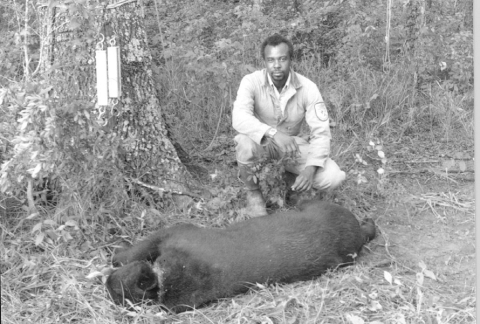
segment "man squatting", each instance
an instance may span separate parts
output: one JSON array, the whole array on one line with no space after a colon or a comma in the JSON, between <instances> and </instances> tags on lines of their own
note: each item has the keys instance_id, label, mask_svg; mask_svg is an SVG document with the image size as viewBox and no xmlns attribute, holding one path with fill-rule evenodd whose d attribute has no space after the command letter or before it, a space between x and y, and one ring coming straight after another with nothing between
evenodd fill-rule
<instances>
[{"instance_id":1,"label":"man squatting","mask_svg":"<svg viewBox=\"0 0 480 324\"><path fill-rule=\"evenodd\" d=\"M236 156L239 168L239 178L245 185L247 192L247 208L252 217L267 215L265 201L258 184L253 181L251 168L263 158L278 159L291 156L295 162L286 164L284 169L298 176L290 189L301 192L314 188L320 191L332 190L339 186L345 178L345 174L333 160L329 158L331 137L328 113L318 88L314 82L295 72L291 68L293 53L293 44L281 35L275 34L264 41L261 47L261 53L266 68L247 75L241 81L234 104L232 116L233 127L239 134L235 136ZM299 136L304 119L310 127L309 140Z\"/></svg>"}]
</instances>

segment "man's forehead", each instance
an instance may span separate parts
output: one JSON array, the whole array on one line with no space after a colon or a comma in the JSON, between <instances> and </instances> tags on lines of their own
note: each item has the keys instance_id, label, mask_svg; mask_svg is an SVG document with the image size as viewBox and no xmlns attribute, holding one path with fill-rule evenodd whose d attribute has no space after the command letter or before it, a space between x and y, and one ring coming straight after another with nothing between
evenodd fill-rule
<instances>
[{"instance_id":1,"label":"man's forehead","mask_svg":"<svg viewBox=\"0 0 480 324\"><path fill-rule=\"evenodd\" d=\"M267 45L265 48L265 56L267 57L271 57L288 56L289 52L289 50L288 45L284 43L280 43L280 44L274 46L270 45Z\"/></svg>"}]
</instances>

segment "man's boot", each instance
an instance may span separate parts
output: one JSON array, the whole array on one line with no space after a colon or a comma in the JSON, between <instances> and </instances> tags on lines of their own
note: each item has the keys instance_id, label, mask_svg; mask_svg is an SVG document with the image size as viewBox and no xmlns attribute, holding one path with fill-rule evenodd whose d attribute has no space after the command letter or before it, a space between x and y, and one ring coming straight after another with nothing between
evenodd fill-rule
<instances>
[{"instance_id":1,"label":"man's boot","mask_svg":"<svg viewBox=\"0 0 480 324\"><path fill-rule=\"evenodd\" d=\"M265 200L264 199L259 186L257 182L256 184L253 179L253 172L249 166L244 165L240 165L239 168L238 179L244 183L246 191L247 209L248 214L252 217L257 217L267 215Z\"/></svg>"}]
</instances>

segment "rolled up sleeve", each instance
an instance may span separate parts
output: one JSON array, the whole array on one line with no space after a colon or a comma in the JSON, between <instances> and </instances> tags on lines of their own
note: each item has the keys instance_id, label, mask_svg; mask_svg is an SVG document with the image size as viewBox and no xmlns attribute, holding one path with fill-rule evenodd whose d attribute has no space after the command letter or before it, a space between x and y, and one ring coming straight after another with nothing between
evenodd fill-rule
<instances>
[{"instance_id":1,"label":"rolled up sleeve","mask_svg":"<svg viewBox=\"0 0 480 324\"><path fill-rule=\"evenodd\" d=\"M260 144L264 135L270 127L266 124L261 122L255 115L254 111L256 90L258 87L253 79L253 75L246 75L241 82L237 94L232 113L232 125L235 130L240 133L248 136L256 143Z\"/></svg>"}]
</instances>

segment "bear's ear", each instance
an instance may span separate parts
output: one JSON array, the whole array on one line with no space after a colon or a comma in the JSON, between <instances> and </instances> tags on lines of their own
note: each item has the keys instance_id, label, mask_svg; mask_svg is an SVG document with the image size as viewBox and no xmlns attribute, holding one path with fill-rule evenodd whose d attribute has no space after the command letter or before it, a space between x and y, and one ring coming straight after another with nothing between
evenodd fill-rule
<instances>
[{"instance_id":1,"label":"bear's ear","mask_svg":"<svg viewBox=\"0 0 480 324\"><path fill-rule=\"evenodd\" d=\"M132 246L130 243L123 241L116 245L113 252L112 263L113 267L120 267L126 264L123 263L126 263L125 256L128 255L127 252Z\"/></svg>"},{"instance_id":2,"label":"bear's ear","mask_svg":"<svg viewBox=\"0 0 480 324\"><path fill-rule=\"evenodd\" d=\"M158 287L158 280L157 276L152 270L149 266L148 268L142 268L142 270L138 278L137 283L137 287L144 291L148 291L154 289Z\"/></svg>"}]
</instances>

